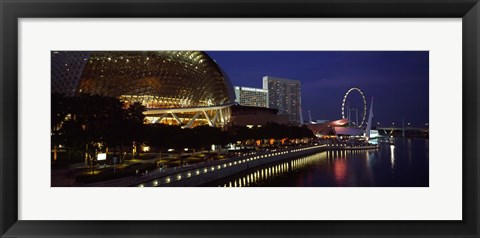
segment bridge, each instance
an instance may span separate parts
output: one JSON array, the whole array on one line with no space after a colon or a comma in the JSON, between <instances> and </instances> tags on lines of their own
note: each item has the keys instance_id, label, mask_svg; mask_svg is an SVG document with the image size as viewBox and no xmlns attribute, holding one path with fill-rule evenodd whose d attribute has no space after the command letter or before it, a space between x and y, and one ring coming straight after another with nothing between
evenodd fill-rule
<instances>
[{"instance_id":1,"label":"bridge","mask_svg":"<svg viewBox=\"0 0 480 238\"><path fill-rule=\"evenodd\" d=\"M402 136L404 132L406 136L428 136L429 134L429 128L415 127L404 127L406 128L398 127L379 127L375 129L378 130L380 135L385 135Z\"/></svg>"}]
</instances>

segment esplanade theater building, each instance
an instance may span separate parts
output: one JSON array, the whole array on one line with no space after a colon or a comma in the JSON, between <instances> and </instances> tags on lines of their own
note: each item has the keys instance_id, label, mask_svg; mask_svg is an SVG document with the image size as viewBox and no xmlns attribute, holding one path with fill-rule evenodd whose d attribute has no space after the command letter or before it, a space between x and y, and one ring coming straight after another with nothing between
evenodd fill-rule
<instances>
[{"instance_id":1,"label":"esplanade theater building","mask_svg":"<svg viewBox=\"0 0 480 238\"><path fill-rule=\"evenodd\" d=\"M51 88L53 93L60 93L70 97L84 93L107 96L119 98L127 104L138 102L146 107L145 115L148 123L160 123L172 125L180 125L185 128L189 128L200 125L207 125L219 127L225 126L230 120L230 106L234 104L235 96L231 83L227 76L207 53L196 51L94 51L90 52L70 51L52 51Z\"/></svg>"}]
</instances>

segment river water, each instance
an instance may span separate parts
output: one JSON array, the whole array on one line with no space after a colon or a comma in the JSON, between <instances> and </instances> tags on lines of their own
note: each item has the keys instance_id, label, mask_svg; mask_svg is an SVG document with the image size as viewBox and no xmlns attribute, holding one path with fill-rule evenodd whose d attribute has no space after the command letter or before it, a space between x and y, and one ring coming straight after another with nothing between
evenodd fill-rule
<instances>
[{"instance_id":1,"label":"river water","mask_svg":"<svg viewBox=\"0 0 480 238\"><path fill-rule=\"evenodd\" d=\"M205 186L248 187L332 187L336 186L355 187L429 187L429 156L428 139L396 138L393 144L380 142L378 150L355 150L326 151L265 166L254 168L239 174L216 181Z\"/></svg>"}]
</instances>

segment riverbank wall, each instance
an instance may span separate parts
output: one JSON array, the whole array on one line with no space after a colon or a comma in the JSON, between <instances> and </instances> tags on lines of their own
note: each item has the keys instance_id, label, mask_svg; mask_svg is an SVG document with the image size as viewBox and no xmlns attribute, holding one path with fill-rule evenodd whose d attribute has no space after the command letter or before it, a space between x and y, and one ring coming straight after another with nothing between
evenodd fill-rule
<instances>
[{"instance_id":1,"label":"riverbank wall","mask_svg":"<svg viewBox=\"0 0 480 238\"><path fill-rule=\"evenodd\" d=\"M172 186L177 187L191 187L198 186L245 171L251 168L257 167L268 164L272 164L277 162L305 156L327 150L365 150L379 148L376 146L365 146L351 147L344 144L325 144L303 147L297 147L289 149L275 150L248 154L243 156L222 161L218 161L192 166L194 167L183 168L176 171L169 171L153 179L138 181L135 186L144 187L150 187L163 186L168 187Z\"/></svg>"}]
</instances>

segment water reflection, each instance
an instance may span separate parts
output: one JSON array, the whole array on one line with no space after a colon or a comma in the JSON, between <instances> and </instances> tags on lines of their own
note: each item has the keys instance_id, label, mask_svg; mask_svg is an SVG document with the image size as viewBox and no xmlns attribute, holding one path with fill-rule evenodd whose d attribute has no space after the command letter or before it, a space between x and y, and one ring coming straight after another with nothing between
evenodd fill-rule
<instances>
[{"instance_id":1,"label":"water reflection","mask_svg":"<svg viewBox=\"0 0 480 238\"><path fill-rule=\"evenodd\" d=\"M346 161L345 161L341 158L334 162L334 171L335 181L338 183L342 183L345 181L347 173L346 172L347 170Z\"/></svg>"},{"instance_id":2,"label":"water reflection","mask_svg":"<svg viewBox=\"0 0 480 238\"><path fill-rule=\"evenodd\" d=\"M428 186L428 158L427 143L421 139L411 139L411 141L398 141L393 145L381 143L378 150L346 150L326 151L307 156L297 158L277 164L261 167L253 168L245 172L212 183L205 186L246 187L258 186L275 187L305 187L312 186L317 187L340 186Z\"/></svg>"},{"instance_id":3,"label":"water reflection","mask_svg":"<svg viewBox=\"0 0 480 238\"><path fill-rule=\"evenodd\" d=\"M229 187L236 187L255 186L260 184L263 182L271 180L289 173L301 170L316 163L317 161L326 159L327 157L326 152L323 152L312 155L300 158L274 165L262 168L255 169L249 173L234 179L233 181L228 181L218 186ZM344 179L346 175L346 161L342 161L335 165L337 169L335 171L339 181Z\"/></svg>"},{"instance_id":4,"label":"water reflection","mask_svg":"<svg viewBox=\"0 0 480 238\"><path fill-rule=\"evenodd\" d=\"M390 154L391 160L391 168L394 169L395 161L395 145L390 145L390 149L391 153L390 152L391 156Z\"/></svg>"},{"instance_id":5,"label":"water reflection","mask_svg":"<svg viewBox=\"0 0 480 238\"><path fill-rule=\"evenodd\" d=\"M409 165L413 164L412 163L412 139L408 138L410 139L407 139L407 149L408 157Z\"/></svg>"}]
</instances>

